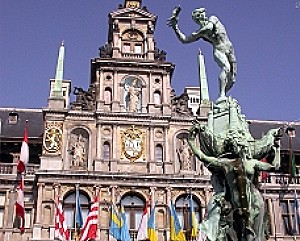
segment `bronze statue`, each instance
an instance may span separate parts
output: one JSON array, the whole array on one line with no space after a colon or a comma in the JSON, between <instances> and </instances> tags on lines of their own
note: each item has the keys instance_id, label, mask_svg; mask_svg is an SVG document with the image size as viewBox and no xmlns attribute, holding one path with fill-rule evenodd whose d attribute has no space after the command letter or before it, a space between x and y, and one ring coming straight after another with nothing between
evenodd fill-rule
<instances>
[{"instance_id":1,"label":"bronze statue","mask_svg":"<svg viewBox=\"0 0 300 241\"><path fill-rule=\"evenodd\" d=\"M168 25L173 28L178 39L183 43L190 43L202 39L212 44L213 48L213 53L215 61L221 69L221 72L219 76L220 91L219 92L219 100L223 100L226 94L236 81L235 77L237 72L236 59L233 47L227 35L226 30L224 26L216 16L206 17L206 8L199 8L195 9L192 13L192 18L196 24L197 24L201 27L192 33L188 36L184 35L180 30L178 26L179 14L182 9L178 6L173 10L172 15L168 20Z\"/></svg>"}]
</instances>

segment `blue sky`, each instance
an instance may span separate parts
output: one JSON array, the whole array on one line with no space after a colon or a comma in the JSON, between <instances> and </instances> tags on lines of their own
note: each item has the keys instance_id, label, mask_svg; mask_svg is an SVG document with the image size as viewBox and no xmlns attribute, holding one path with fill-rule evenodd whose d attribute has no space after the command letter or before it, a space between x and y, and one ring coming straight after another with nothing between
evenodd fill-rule
<instances>
[{"instance_id":1,"label":"blue sky","mask_svg":"<svg viewBox=\"0 0 300 241\"><path fill-rule=\"evenodd\" d=\"M237 99L247 119L276 120L283 120L292 121L300 119L300 0L251 0L246 1L234 0L227 1L223 0L143 0L143 5L147 6L148 10L158 16L155 36L158 48L165 50L167 54L167 60L173 62L176 66L171 85L178 95L182 93L184 86L198 86L197 54L200 47L205 57L210 96L212 100L216 100L218 93L218 79L219 70L212 57L212 47L207 42L201 41L186 45L181 44L176 38L174 33L166 24L174 6L181 5L182 9L180 15L179 26L184 33L189 34L197 28L191 17L192 10L197 7L205 7L209 15L216 15L225 26L230 39L233 44L237 60L238 68L237 81L228 94ZM91 0L87 1L73 0L0 0L0 107L39 108L46 107L49 93L49 79L54 77L59 45L64 39L66 48L65 68L64 77L72 80L72 87L77 86L87 88L90 80L90 59L98 57L98 48L107 41L108 21L108 13L116 9L123 0Z\"/></svg>"}]
</instances>

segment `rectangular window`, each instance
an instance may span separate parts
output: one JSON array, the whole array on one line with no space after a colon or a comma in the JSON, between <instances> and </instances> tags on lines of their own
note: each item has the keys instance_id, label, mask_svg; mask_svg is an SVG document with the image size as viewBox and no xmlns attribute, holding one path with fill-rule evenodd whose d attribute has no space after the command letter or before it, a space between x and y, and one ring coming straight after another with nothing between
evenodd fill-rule
<instances>
[{"instance_id":1,"label":"rectangular window","mask_svg":"<svg viewBox=\"0 0 300 241\"><path fill-rule=\"evenodd\" d=\"M142 45L138 44L137 43L134 47L134 53L141 54L142 52Z\"/></svg>"},{"instance_id":2,"label":"rectangular window","mask_svg":"<svg viewBox=\"0 0 300 241\"><path fill-rule=\"evenodd\" d=\"M30 228L31 226L31 215L32 209L26 209L25 212L25 228Z\"/></svg>"},{"instance_id":3,"label":"rectangular window","mask_svg":"<svg viewBox=\"0 0 300 241\"><path fill-rule=\"evenodd\" d=\"M5 204L5 197L6 197L5 193L0 193L0 206L4 206Z\"/></svg>"},{"instance_id":4,"label":"rectangular window","mask_svg":"<svg viewBox=\"0 0 300 241\"><path fill-rule=\"evenodd\" d=\"M127 44L125 44L124 42L123 48L123 52L128 53L132 52L131 51L130 48L130 44L125 43Z\"/></svg>"},{"instance_id":5,"label":"rectangular window","mask_svg":"<svg viewBox=\"0 0 300 241\"><path fill-rule=\"evenodd\" d=\"M282 218L284 230L284 233L288 235L292 235L299 234L300 226L296 219L294 203L294 200L281 200L280 203L280 205L282 213Z\"/></svg>"},{"instance_id":6,"label":"rectangular window","mask_svg":"<svg viewBox=\"0 0 300 241\"><path fill-rule=\"evenodd\" d=\"M0 228L2 228L4 223L4 208L0 208Z\"/></svg>"}]
</instances>

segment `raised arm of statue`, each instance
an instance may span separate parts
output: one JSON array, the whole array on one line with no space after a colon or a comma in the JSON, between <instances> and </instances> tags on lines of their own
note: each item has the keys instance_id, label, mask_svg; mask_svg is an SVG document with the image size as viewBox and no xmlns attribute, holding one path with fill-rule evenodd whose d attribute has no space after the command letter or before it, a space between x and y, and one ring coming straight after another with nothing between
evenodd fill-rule
<instances>
[{"instance_id":1,"label":"raised arm of statue","mask_svg":"<svg viewBox=\"0 0 300 241\"><path fill-rule=\"evenodd\" d=\"M232 87L235 82L235 78L237 69L236 64L236 60L232 44L229 39L225 27L219 20L216 16L206 17L206 8L199 8L195 9L192 13L192 18L195 23L199 25L199 29L198 29L187 36L181 32L178 26L179 14L182 8L178 7L175 7L170 18L168 18L167 24L173 29L178 39L183 43L189 43L194 42L201 39L210 43L213 47L213 53L215 61L221 69L221 73L219 75L220 89L219 96L219 100L222 100L228 90Z\"/></svg>"},{"instance_id":2,"label":"raised arm of statue","mask_svg":"<svg viewBox=\"0 0 300 241\"><path fill-rule=\"evenodd\" d=\"M181 42L185 44L185 43L189 43L197 41L199 39L197 32L192 33L191 35L187 36L181 32L178 26L179 14L181 10L181 8L180 6L176 6L172 12L172 14L170 18L169 18L167 22L168 26L172 27L177 37Z\"/></svg>"}]
</instances>

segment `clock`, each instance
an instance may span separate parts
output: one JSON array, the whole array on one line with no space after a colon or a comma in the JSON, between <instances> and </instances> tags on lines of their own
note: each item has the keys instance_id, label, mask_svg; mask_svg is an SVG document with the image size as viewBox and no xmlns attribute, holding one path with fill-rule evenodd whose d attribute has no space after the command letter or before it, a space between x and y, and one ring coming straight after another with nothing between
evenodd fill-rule
<instances>
[{"instance_id":1,"label":"clock","mask_svg":"<svg viewBox=\"0 0 300 241\"><path fill-rule=\"evenodd\" d=\"M140 2L138 1L126 1L126 8L139 8L140 6Z\"/></svg>"},{"instance_id":2,"label":"clock","mask_svg":"<svg viewBox=\"0 0 300 241\"><path fill-rule=\"evenodd\" d=\"M132 126L131 128L125 129L127 130L121 132L122 146L122 152L123 156L124 156L131 161L134 161L140 158L144 155L145 147L145 133L142 131Z\"/></svg>"}]
</instances>

